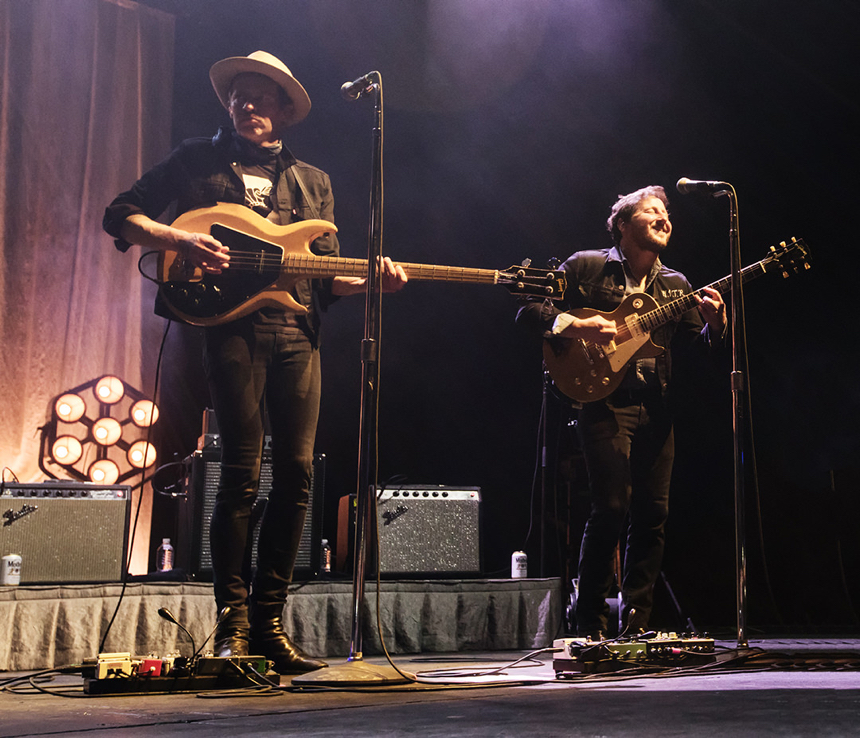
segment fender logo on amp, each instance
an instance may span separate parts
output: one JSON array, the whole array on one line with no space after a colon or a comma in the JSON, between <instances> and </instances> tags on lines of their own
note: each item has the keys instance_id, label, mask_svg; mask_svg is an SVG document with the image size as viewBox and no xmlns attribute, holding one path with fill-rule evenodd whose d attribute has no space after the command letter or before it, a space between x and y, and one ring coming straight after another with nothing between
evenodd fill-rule
<instances>
[{"instance_id":1,"label":"fender logo on amp","mask_svg":"<svg viewBox=\"0 0 860 738\"><path fill-rule=\"evenodd\" d=\"M17 512L11 509L6 511L1 515L4 519L3 526L6 527L10 525L17 520L38 510L38 506L24 504L21 509Z\"/></svg>"},{"instance_id":2,"label":"fender logo on amp","mask_svg":"<svg viewBox=\"0 0 860 738\"><path fill-rule=\"evenodd\" d=\"M390 525L394 520L408 512L408 508L403 505L399 505L396 509L383 512L381 516L385 521L383 525Z\"/></svg>"}]
</instances>

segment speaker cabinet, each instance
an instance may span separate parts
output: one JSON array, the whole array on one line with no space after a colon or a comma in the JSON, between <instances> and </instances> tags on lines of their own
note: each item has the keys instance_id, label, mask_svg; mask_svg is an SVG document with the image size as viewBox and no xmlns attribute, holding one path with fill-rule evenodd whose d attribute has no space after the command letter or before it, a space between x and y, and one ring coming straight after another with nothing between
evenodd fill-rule
<instances>
[{"instance_id":1,"label":"speaker cabinet","mask_svg":"<svg viewBox=\"0 0 860 738\"><path fill-rule=\"evenodd\" d=\"M212 563L209 542L209 530L220 477L220 450L216 445L195 452L185 459L185 483L186 497L180 517L181 540L177 542L177 563L191 575L200 579L212 579ZM294 571L294 578L301 579L315 578L319 575L320 567L325 455L316 454L314 460L308 511ZM259 526L272 486L272 467L270 441L267 437L264 449L257 502L252 511L252 566L256 566Z\"/></svg>"},{"instance_id":2,"label":"speaker cabinet","mask_svg":"<svg viewBox=\"0 0 860 738\"><path fill-rule=\"evenodd\" d=\"M380 574L387 576L420 576L424 577L475 576L481 573L480 487L453 487L426 485L405 485L396 489L383 490L376 501ZM341 499L339 508L337 557L341 570L351 566L354 543L355 496ZM373 578L375 555L371 544L367 576Z\"/></svg>"},{"instance_id":3,"label":"speaker cabinet","mask_svg":"<svg viewBox=\"0 0 860 738\"><path fill-rule=\"evenodd\" d=\"M51 584L117 582L123 579L128 535L131 487L122 485L103 485L66 481L51 481L37 484L4 483L0 488L0 547L1 555L18 554L22 557L21 584Z\"/></svg>"}]
</instances>

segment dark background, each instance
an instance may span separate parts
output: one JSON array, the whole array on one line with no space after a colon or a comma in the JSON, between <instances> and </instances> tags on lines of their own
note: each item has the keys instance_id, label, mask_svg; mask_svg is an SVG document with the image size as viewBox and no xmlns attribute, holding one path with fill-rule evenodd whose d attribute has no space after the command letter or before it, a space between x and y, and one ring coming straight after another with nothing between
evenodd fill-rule
<instances>
[{"instance_id":1,"label":"dark background","mask_svg":"<svg viewBox=\"0 0 860 738\"><path fill-rule=\"evenodd\" d=\"M796 235L809 244L813 269L786 281L767 275L745 291L752 421L745 448L749 626L765 631L857 631L860 602L858 532L858 406L852 296L858 189L857 3L839 0L824 4L689 0L451 0L439 2L411 0L147 0L177 16L173 139L210 134L227 119L208 82L212 62L263 48L284 60L310 93L314 109L286 140L297 157L328 171L332 178L343 255L362 257L366 254L373 100L344 101L340 85L374 69L382 73L385 105L385 252L397 261L502 269L529 257L538 268L575 250L610 245L603 225L616 195L659 183L669 192L675 232L665 260L700 287L730 272L727 200L678 195L673 184L682 176L729 181L738 191L743 264L761 260L769 246ZM511 551L525 547L532 575L566 575L566 536L577 546L585 509L583 472L572 445L567 406L552 394L548 400L547 524L543 573L539 542L540 423L543 386L539 343L514 327L516 302L502 287L413 282L402 294L384 297L380 400L380 482L400 474L411 483L481 486L484 570L507 575ZM736 622L732 418L728 368L695 364L683 380L673 504L664 570L681 610L701 628L731 629ZM355 492L364 302L355 296L335 304L326 318L323 337L324 397L316 451L327 455L325 531L334 540L337 498ZM196 330L179 328L171 333L162 386L167 452L183 457L195 448L206 398ZM675 626L679 615L661 581L656 626ZM161 499L155 507L154 537L171 529L174 503Z\"/></svg>"}]
</instances>

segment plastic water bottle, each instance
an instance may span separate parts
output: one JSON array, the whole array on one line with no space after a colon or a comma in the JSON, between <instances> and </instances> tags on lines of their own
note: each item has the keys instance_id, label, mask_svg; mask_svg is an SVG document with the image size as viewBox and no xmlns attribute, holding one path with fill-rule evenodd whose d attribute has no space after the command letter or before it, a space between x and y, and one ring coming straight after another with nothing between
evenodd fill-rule
<instances>
[{"instance_id":1,"label":"plastic water bottle","mask_svg":"<svg viewBox=\"0 0 860 738\"><path fill-rule=\"evenodd\" d=\"M156 553L156 565L157 571L164 572L173 570L174 554L174 549L170 542L170 538L164 538Z\"/></svg>"}]
</instances>

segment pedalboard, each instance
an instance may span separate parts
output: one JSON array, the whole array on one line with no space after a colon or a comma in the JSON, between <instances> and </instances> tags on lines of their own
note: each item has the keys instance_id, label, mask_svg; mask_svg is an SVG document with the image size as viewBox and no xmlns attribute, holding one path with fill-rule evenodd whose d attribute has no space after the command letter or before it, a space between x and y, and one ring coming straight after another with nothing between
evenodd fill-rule
<instances>
[{"instance_id":1,"label":"pedalboard","mask_svg":"<svg viewBox=\"0 0 860 738\"><path fill-rule=\"evenodd\" d=\"M84 680L84 693L91 695L161 694L247 688L260 685L264 676L273 665L261 656L220 658L211 656L203 656L190 659L179 655L163 657L150 656L133 658L129 652L101 653L98 658L84 663L82 673Z\"/></svg>"},{"instance_id":2,"label":"pedalboard","mask_svg":"<svg viewBox=\"0 0 860 738\"><path fill-rule=\"evenodd\" d=\"M657 633L650 637L593 641L589 638L564 638L554 640L553 667L557 678L567 678L585 673L604 673L634 668L638 666L689 666L705 664L715 660L715 641L709 637L681 635L674 633Z\"/></svg>"}]
</instances>

